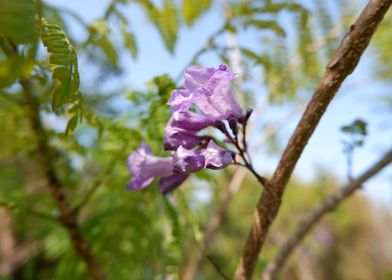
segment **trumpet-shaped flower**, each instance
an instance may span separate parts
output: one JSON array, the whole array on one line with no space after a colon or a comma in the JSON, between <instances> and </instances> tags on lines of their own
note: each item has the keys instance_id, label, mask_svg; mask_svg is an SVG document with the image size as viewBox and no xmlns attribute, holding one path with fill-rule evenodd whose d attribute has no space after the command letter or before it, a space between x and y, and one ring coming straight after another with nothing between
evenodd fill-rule
<instances>
[{"instance_id":1,"label":"trumpet-shaped flower","mask_svg":"<svg viewBox=\"0 0 392 280\"><path fill-rule=\"evenodd\" d=\"M132 189L136 190L143 189L153 181L155 177L163 176L172 174L173 167L172 166L172 158L170 157L163 158L152 155L150 147L146 143L142 142L138 149L130 154L127 161L128 168L132 175L132 179L127 186L128 189Z\"/></svg>"},{"instance_id":2,"label":"trumpet-shaped flower","mask_svg":"<svg viewBox=\"0 0 392 280\"><path fill-rule=\"evenodd\" d=\"M173 115L169 121L169 125L189 130L198 131L207 127L213 124L213 122L207 117L203 115L193 112L186 110L180 110L174 112Z\"/></svg>"},{"instance_id":3,"label":"trumpet-shaped flower","mask_svg":"<svg viewBox=\"0 0 392 280\"><path fill-rule=\"evenodd\" d=\"M225 149L224 149L218 145L212 140L211 139L207 146L201 153L204 156L205 160L205 168L212 169L220 169L225 167L228 165L233 162L233 154L232 152Z\"/></svg>"},{"instance_id":4,"label":"trumpet-shaped flower","mask_svg":"<svg viewBox=\"0 0 392 280\"><path fill-rule=\"evenodd\" d=\"M234 97L231 82L237 75L228 70L227 65L221 65L217 68L203 68L195 66L188 67L185 72L184 84L185 88L174 90L168 102L174 111L165 129L164 138L164 149L172 151L171 157L159 157L152 155L151 150L148 145L142 142L139 148L128 156L128 168L132 175L132 179L127 186L128 189L138 190L144 188L153 181L155 177L160 177L157 188L163 193L168 193L183 183L190 174L205 168L210 169L221 169L232 163L234 158L234 153L216 144L211 136L198 136L199 131L210 126L220 129L227 137L231 137L226 128L224 121L227 121L237 142L238 125L245 125L250 115L250 110L245 115ZM198 113L190 111L192 104L198 108Z\"/></svg>"},{"instance_id":5,"label":"trumpet-shaped flower","mask_svg":"<svg viewBox=\"0 0 392 280\"><path fill-rule=\"evenodd\" d=\"M165 177L161 177L158 184L158 188L160 192L165 194L173 190L181 185L189 176L189 174L183 173L172 173L174 174Z\"/></svg>"},{"instance_id":6,"label":"trumpet-shaped flower","mask_svg":"<svg viewBox=\"0 0 392 280\"><path fill-rule=\"evenodd\" d=\"M182 89L173 91L168 104L171 105L174 111L181 110L187 110L193 103L212 121L217 121L226 120L230 118L235 118L237 119L243 117L243 113L241 108L234 97L231 84L231 80L235 78L237 75L229 71L226 65L220 65L218 69L212 68L203 68L196 66L188 67L185 71L185 89Z\"/></svg>"},{"instance_id":7,"label":"trumpet-shaped flower","mask_svg":"<svg viewBox=\"0 0 392 280\"><path fill-rule=\"evenodd\" d=\"M193 150L195 151L185 149L184 147L180 146L173 155L173 170L174 172L183 173L191 173L196 172L204 168L205 164L205 160L203 155L202 157L200 150Z\"/></svg>"},{"instance_id":8,"label":"trumpet-shaped flower","mask_svg":"<svg viewBox=\"0 0 392 280\"><path fill-rule=\"evenodd\" d=\"M192 130L188 130L183 128L176 127L169 124L168 124L166 128L165 127L164 144L164 149L166 150L170 150L174 151L180 146L182 146L188 149L192 148L196 146L202 141L203 137L196 135L196 131Z\"/></svg>"}]
</instances>

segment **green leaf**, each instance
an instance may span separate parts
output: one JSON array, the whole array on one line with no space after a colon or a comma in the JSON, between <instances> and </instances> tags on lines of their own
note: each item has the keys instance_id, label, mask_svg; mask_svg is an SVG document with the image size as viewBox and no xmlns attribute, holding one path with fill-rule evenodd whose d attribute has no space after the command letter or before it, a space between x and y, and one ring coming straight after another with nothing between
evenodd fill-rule
<instances>
[{"instance_id":1,"label":"green leaf","mask_svg":"<svg viewBox=\"0 0 392 280\"><path fill-rule=\"evenodd\" d=\"M23 57L17 56L12 56L14 57L10 57L5 60L1 60L0 63L0 88L4 88L9 86L13 84L19 77L25 64L25 59L24 61Z\"/></svg>"},{"instance_id":2,"label":"green leaf","mask_svg":"<svg viewBox=\"0 0 392 280\"><path fill-rule=\"evenodd\" d=\"M367 136L367 123L364 121L360 119L357 119L348 125L346 125L341 128L342 132L353 135Z\"/></svg>"},{"instance_id":3,"label":"green leaf","mask_svg":"<svg viewBox=\"0 0 392 280\"><path fill-rule=\"evenodd\" d=\"M136 58L138 53L137 45L136 42L134 34L125 30L126 29L122 29L122 31L124 42L125 47L129 50L133 58Z\"/></svg>"},{"instance_id":4,"label":"green leaf","mask_svg":"<svg viewBox=\"0 0 392 280\"><path fill-rule=\"evenodd\" d=\"M17 44L21 44L28 43L34 41L36 35L34 25L35 27L35 6L32 0L0 0L0 34L6 36L10 38Z\"/></svg>"},{"instance_id":5,"label":"green leaf","mask_svg":"<svg viewBox=\"0 0 392 280\"><path fill-rule=\"evenodd\" d=\"M69 46L65 46L61 44L59 45L54 44L56 45L51 44L51 45L47 47L47 51L53 53L59 54L68 55L70 54L72 50L67 47Z\"/></svg>"},{"instance_id":6,"label":"green leaf","mask_svg":"<svg viewBox=\"0 0 392 280\"><path fill-rule=\"evenodd\" d=\"M265 11L273 13L276 13L281 11L286 10L294 12L303 12L306 10L302 6L296 3L270 3L266 5L265 10Z\"/></svg>"},{"instance_id":7,"label":"green leaf","mask_svg":"<svg viewBox=\"0 0 392 280\"><path fill-rule=\"evenodd\" d=\"M116 67L118 64L118 54L115 48L110 40L105 36L104 36L96 39L93 43L94 44L100 48L104 53L111 64Z\"/></svg>"},{"instance_id":8,"label":"green leaf","mask_svg":"<svg viewBox=\"0 0 392 280\"><path fill-rule=\"evenodd\" d=\"M50 56L49 61L52 64L62 65L69 66L73 64L74 62L72 56L60 54L54 54Z\"/></svg>"},{"instance_id":9,"label":"green leaf","mask_svg":"<svg viewBox=\"0 0 392 280\"><path fill-rule=\"evenodd\" d=\"M55 67L53 70L52 78L60 81L67 80L69 80L71 75L70 69L68 67L62 66L57 66L59 67Z\"/></svg>"},{"instance_id":10,"label":"green leaf","mask_svg":"<svg viewBox=\"0 0 392 280\"><path fill-rule=\"evenodd\" d=\"M189 26L190 26L205 12L210 8L212 1L210 0L199 0L201 1L193 0L183 0L182 6L183 16L185 23Z\"/></svg>"},{"instance_id":11,"label":"green leaf","mask_svg":"<svg viewBox=\"0 0 392 280\"><path fill-rule=\"evenodd\" d=\"M65 135L68 136L73 132L82 116L83 101L79 89L80 82L79 78L77 57L73 47L61 27L56 24L50 23L45 19L41 19L39 23L40 27L40 36L43 43L47 50L50 54L49 59L49 63L53 66L52 71L52 79L56 82L52 94L52 110L55 111L66 105L73 110L69 110L70 118L65 131Z\"/></svg>"},{"instance_id":12,"label":"green leaf","mask_svg":"<svg viewBox=\"0 0 392 280\"><path fill-rule=\"evenodd\" d=\"M67 124L66 131L65 129L65 134L68 138L70 136L75 129L77 125L78 121L78 115L74 115L74 116L70 118Z\"/></svg>"},{"instance_id":13,"label":"green leaf","mask_svg":"<svg viewBox=\"0 0 392 280\"><path fill-rule=\"evenodd\" d=\"M282 27L280 27L278 23L275 21L265 20L251 19L247 19L245 23L245 27L250 26L257 27L255 28L262 29L269 29L273 31L278 35L283 37L287 35L286 34Z\"/></svg>"},{"instance_id":14,"label":"green leaf","mask_svg":"<svg viewBox=\"0 0 392 280\"><path fill-rule=\"evenodd\" d=\"M260 60L259 55L258 55L251 50L247 48L240 48L241 51L243 55L250 59L254 61L255 64L258 64L259 58Z\"/></svg>"},{"instance_id":15,"label":"green leaf","mask_svg":"<svg viewBox=\"0 0 392 280\"><path fill-rule=\"evenodd\" d=\"M144 9L149 17L156 27L160 33L165 45L170 52L173 53L175 44L176 43L179 24L178 19L177 10L175 7L175 0L164 0L163 7L162 9L155 7L151 1L146 0L138 2Z\"/></svg>"},{"instance_id":16,"label":"green leaf","mask_svg":"<svg viewBox=\"0 0 392 280\"><path fill-rule=\"evenodd\" d=\"M67 103L67 101L71 94L71 80L66 81L68 82L61 83L55 86L55 89L53 90L52 103L52 108L54 112L56 110Z\"/></svg>"}]
</instances>

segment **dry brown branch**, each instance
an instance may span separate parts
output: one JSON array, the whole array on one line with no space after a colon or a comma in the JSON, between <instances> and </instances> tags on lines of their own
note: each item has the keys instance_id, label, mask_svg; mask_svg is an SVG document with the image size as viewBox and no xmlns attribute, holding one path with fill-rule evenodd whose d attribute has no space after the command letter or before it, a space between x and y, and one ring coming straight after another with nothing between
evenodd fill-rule
<instances>
[{"instance_id":1,"label":"dry brown branch","mask_svg":"<svg viewBox=\"0 0 392 280\"><path fill-rule=\"evenodd\" d=\"M292 136L289 141L276 169L272 177L267 183L263 192L257 204L252 226L251 230L246 241L240 261L235 273L234 279L251 279L256 262L270 226L274 220L278 212L283 194L288 181L302 152L328 106L345 79L356 67L372 36L391 4L392 0L371 0L343 39L335 54L328 65L327 69Z\"/></svg>"},{"instance_id":2,"label":"dry brown branch","mask_svg":"<svg viewBox=\"0 0 392 280\"><path fill-rule=\"evenodd\" d=\"M298 225L294 231L288 238L281 247L277 255L267 266L261 277L262 280L270 280L274 278L284 265L286 260L293 251L307 234L308 234L315 224L319 222L324 215L333 210L342 202L362 186L362 184L375 175L385 167L392 162L392 149L383 156L383 157L359 177L326 198L320 204L309 211L309 214L304 217L298 224Z\"/></svg>"}]
</instances>

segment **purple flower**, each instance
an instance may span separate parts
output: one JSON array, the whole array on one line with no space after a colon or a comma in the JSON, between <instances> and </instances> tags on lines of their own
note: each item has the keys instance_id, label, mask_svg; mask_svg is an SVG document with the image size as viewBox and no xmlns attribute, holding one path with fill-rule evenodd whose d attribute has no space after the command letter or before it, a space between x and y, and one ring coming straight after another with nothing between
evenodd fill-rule
<instances>
[{"instance_id":1,"label":"purple flower","mask_svg":"<svg viewBox=\"0 0 392 280\"><path fill-rule=\"evenodd\" d=\"M207 117L203 115L186 110L187 111L181 110L173 112L173 115L169 121L169 125L176 127L185 129L189 130L198 131L207 127L213 124L213 122Z\"/></svg>"},{"instance_id":2,"label":"purple flower","mask_svg":"<svg viewBox=\"0 0 392 280\"><path fill-rule=\"evenodd\" d=\"M212 169L220 169L225 167L231 163L233 162L233 154L231 151L224 149L218 145L212 140L211 139L206 148L206 149L201 152L205 159L205 168Z\"/></svg>"},{"instance_id":3,"label":"purple flower","mask_svg":"<svg viewBox=\"0 0 392 280\"><path fill-rule=\"evenodd\" d=\"M204 156L201 155L200 150L196 150L194 151L185 149L184 147L180 146L173 155L173 170L174 172L183 173L191 173L196 172L204 168L205 164L205 161Z\"/></svg>"},{"instance_id":4,"label":"purple flower","mask_svg":"<svg viewBox=\"0 0 392 280\"><path fill-rule=\"evenodd\" d=\"M153 181L155 177L168 175L171 174L173 169L172 164L172 158L170 157L165 158L161 157L153 156L150 148L146 143L142 142L138 149L130 154L127 161L128 168L132 175L132 180L127 186L128 189L138 190L144 188L148 185Z\"/></svg>"},{"instance_id":5,"label":"purple flower","mask_svg":"<svg viewBox=\"0 0 392 280\"><path fill-rule=\"evenodd\" d=\"M189 90L187 89L177 89L173 90L170 98L168 102L168 103L172 108L174 111L181 110L188 110L192 104L193 102L193 96Z\"/></svg>"},{"instance_id":6,"label":"purple flower","mask_svg":"<svg viewBox=\"0 0 392 280\"><path fill-rule=\"evenodd\" d=\"M192 130L188 130L183 128L173 126L169 123L166 127L165 129L164 142L164 149L167 150L176 150L179 146L183 146L185 148L189 149L194 147L198 145L203 139L203 137L196 135L196 131Z\"/></svg>"},{"instance_id":7,"label":"purple flower","mask_svg":"<svg viewBox=\"0 0 392 280\"><path fill-rule=\"evenodd\" d=\"M173 190L179 186L188 178L189 174L183 173L174 173L174 174L164 177L160 178L158 185L158 188L160 192L165 194Z\"/></svg>"},{"instance_id":8,"label":"purple flower","mask_svg":"<svg viewBox=\"0 0 392 280\"><path fill-rule=\"evenodd\" d=\"M212 68L203 68L195 66L188 67L185 72L185 89L174 90L168 104L171 105L174 111L181 110L186 110L193 104L197 105L202 112L212 121L219 121L231 118L239 118L244 116L241 108L234 98L233 91L231 85L231 80L237 76L228 70L226 65L220 65L218 69Z\"/></svg>"},{"instance_id":9,"label":"purple flower","mask_svg":"<svg viewBox=\"0 0 392 280\"><path fill-rule=\"evenodd\" d=\"M203 68L195 66L188 67L185 72L184 84L185 88L174 90L168 103L172 106L174 112L165 129L164 139L164 149L173 151L171 157L158 157L153 155L148 145L142 142L139 148L128 157L128 167L132 175L132 179L127 188L136 190L144 188L153 181L155 177L161 177L158 184L158 188L162 193L166 193L176 188L184 182L189 175L204 168L215 169L221 169L233 162L234 153L217 145L210 136L198 136L199 131L210 126L217 128L224 132L227 137L231 137L223 121L228 121L230 128L234 135L234 139L237 139L238 125L245 125L251 111L244 114L241 108L234 98L231 82L237 75L228 70L227 65L221 65L217 68ZM201 113L191 112L190 107L195 105Z\"/></svg>"}]
</instances>

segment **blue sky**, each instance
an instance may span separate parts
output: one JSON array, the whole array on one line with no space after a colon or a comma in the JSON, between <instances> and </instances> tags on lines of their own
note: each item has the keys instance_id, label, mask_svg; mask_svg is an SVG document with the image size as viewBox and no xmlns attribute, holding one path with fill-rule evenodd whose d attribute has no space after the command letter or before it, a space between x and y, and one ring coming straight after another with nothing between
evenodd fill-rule
<instances>
[{"instance_id":1,"label":"blue sky","mask_svg":"<svg viewBox=\"0 0 392 280\"><path fill-rule=\"evenodd\" d=\"M344 182L346 171L345 157L342 150L340 127L349 123L358 118L366 120L369 125L369 134L364 147L355 153L354 168L354 174L359 174L381 156L386 150L392 146L392 136L391 111L376 100L379 96L387 94L391 88L372 78L371 54L367 51L354 73L346 80L334 101L332 102L305 150L295 170L297 176L305 180L311 180L316 176L319 169L329 170ZM122 58L122 63L127 71L121 82L126 87L133 88L140 88L144 86L145 82L157 75L168 73L174 77L178 75L193 55L204 43L207 37L222 24L222 17L219 7L215 7L209 12L190 29L182 29L179 33L175 56L170 55L165 49L158 33L136 6L132 5L129 11L125 11L131 20L132 24L131 28L136 32L136 37L139 47L139 56L135 61L125 52ZM385 205L390 205L392 201L392 167L390 166L373 179L366 183L362 193L371 198L378 204ZM84 18L87 22L91 22L100 17L107 6L109 0L50 0L45 2L55 6L69 8ZM272 172L278 159L267 155L261 150L256 159L256 168L261 171ZM287 139L297 124L300 114L291 120L280 133L283 139ZM273 107L265 112L265 120L277 118L284 113L286 108ZM249 32L239 37L240 42L249 45L261 43ZM222 63L212 56L205 56L202 61L204 65L215 66ZM82 37L76 24L70 31ZM265 90L258 84L254 84L250 87L260 91ZM87 77L82 74L82 83L88 83Z\"/></svg>"}]
</instances>

